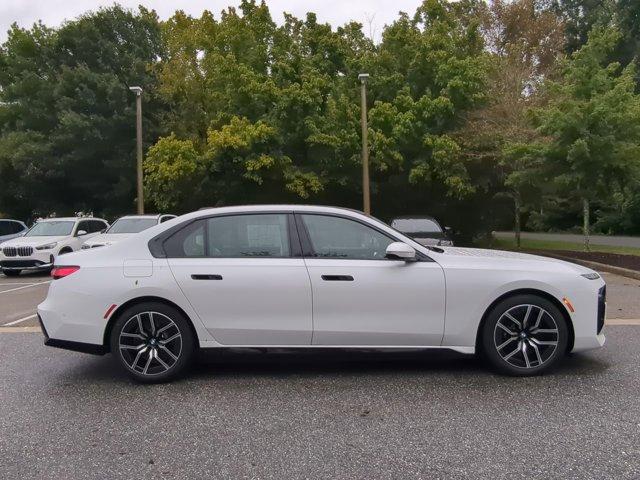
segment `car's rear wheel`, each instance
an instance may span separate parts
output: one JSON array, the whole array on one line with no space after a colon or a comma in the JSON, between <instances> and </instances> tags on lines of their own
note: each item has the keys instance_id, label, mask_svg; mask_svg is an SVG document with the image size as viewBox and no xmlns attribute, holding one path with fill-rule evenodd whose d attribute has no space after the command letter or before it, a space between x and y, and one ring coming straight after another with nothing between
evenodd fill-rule
<instances>
[{"instance_id":1,"label":"car's rear wheel","mask_svg":"<svg viewBox=\"0 0 640 480\"><path fill-rule=\"evenodd\" d=\"M111 352L128 374L138 381L148 383L155 383L168 381L183 373L191 361L195 347L195 340L187 319L176 309L164 304L152 302L139 304L129 308L120 314L113 327L110 340Z\"/></svg>"},{"instance_id":2,"label":"car's rear wheel","mask_svg":"<svg viewBox=\"0 0 640 480\"><path fill-rule=\"evenodd\" d=\"M20 275L21 271L22 270L7 270L3 269L2 272L5 276L10 277L16 277Z\"/></svg>"},{"instance_id":3,"label":"car's rear wheel","mask_svg":"<svg viewBox=\"0 0 640 480\"><path fill-rule=\"evenodd\" d=\"M488 359L500 372L515 376L524 376L540 374L555 366L565 354L569 336L567 324L560 310L550 301L540 296L526 294L509 297L503 300L491 310L484 325L482 335L483 352Z\"/></svg>"}]
</instances>

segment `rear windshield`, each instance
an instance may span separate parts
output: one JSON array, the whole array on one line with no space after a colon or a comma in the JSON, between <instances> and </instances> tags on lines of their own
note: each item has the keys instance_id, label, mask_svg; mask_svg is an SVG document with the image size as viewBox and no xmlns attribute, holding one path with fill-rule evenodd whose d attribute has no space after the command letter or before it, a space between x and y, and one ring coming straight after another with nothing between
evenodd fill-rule
<instances>
[{"instance_id":1,"label":"rear windshield","mask_svg":"<svg viewBox=\"0 0 640 480\"><path fill-rule=\"evenodd\" d=\"M66 236L71 234L75 223L74 221L47 221L36 223L24 236Z\"/></svg>"},{"instance_id":2,"label":"rear windshield","mask_svg":"<svg viewBox=\"0 0 640 480\"><path fill-rule=\"evenodd\" d=\"M442 230L438 223L430 219L394 219L391 225L394 228L402 232L417 233L442 233Z\"/></svg>"},{"instance_id":3,"label":"rear windshield","mask_svg":"<svg viewBox=\"0 0 640 480\"><path fill-rule=\"evenodd\" d=\"M105 233L115 234L138 233L158 224L156 218L121 218L114 222L111 226Z\"/></svg>"}]
</instances>

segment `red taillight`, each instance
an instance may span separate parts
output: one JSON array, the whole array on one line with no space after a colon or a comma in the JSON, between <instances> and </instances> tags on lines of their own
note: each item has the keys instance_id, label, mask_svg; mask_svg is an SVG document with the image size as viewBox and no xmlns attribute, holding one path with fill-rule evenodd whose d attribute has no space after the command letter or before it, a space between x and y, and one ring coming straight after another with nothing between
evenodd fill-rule
<instances>
[{"instance_id":1,"label":"red taillight","mask_svg":"<svg viewBox=\"0 0 640 480\"><path fill-rule=\"evenodd\" d=\"M54 280L62 278L70 275L74 273L81 268L78 266L57 266L52 269L51 274Z\"/></svg>"}]
</instances>

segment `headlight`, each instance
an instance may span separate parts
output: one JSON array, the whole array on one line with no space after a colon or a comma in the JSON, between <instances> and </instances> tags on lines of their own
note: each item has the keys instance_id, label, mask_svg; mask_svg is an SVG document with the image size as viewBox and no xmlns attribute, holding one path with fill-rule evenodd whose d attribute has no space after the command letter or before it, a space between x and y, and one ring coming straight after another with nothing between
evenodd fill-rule
<instances>
[{"instance_id":1,"label":"headlight","mask_svg":"<svg viewBox=\"0 0 640 480\"><path fill-rule=\"evenodd\" d=\"M90 249L91 247L90 245L84 244L83 244L81 248L82 249Z\"/></svg>"},{"instance_id":2,"label":"headlight","mask_svg":"<svg viewBox=\"0 0 640 480\"><path fill-rule=\"evenodd\" d=\"M49 250L54 248L57 244L57 242L52 242L54 243L51 243L35 247L37 251L38 250Z\"/></svg>"},{"instance_id":3,"label":"headlight","mask_svg":"<svg viewBox=\"0 0 640 480\"><path fill-rule=\"evenodd\" d=\"M595 272L591 273L581 274L581 276L587 279L591 280L595 280L601 277L600 276L598 273Z\"/></svg>"}]
</instances>

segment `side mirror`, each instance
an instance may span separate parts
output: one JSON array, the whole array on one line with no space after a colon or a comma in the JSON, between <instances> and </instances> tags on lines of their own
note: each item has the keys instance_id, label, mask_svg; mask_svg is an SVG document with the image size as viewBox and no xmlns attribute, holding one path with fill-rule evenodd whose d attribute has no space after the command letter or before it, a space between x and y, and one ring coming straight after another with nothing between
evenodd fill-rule
<instances>
[{"instance_id":1,"label":"side mirror","mask_svg":"<svg viewBox=\"0 0 640 480\"><path fill-rule=\"evenodd\" d=\"M411 261L415 260L416 256L416 252L414 248L402 242L392 242L386 249L386 258L391 259L398 260Z\"/></svg>"},{"instance_id":2,"label":"side mirror","mask_svg":"<svg viewBox=\"0 0 640 480\"><path fill-rule=\"evenodd\" d=\"M82 236L87 235L88 232L84 230L80 230L77 232L77 236Z\"/></svg>"},{"instance_id":3,"label":"side mirror","mask_svg":"<svg viewBox=\"0 0 640 480\"><path fill-rule=\"evenodd\" d=\"M447 226L445 226L444 229L445 232L450 235L452 232L452 228Z\"/></svg>"}]
</instances>

